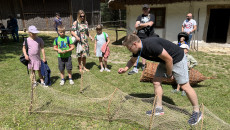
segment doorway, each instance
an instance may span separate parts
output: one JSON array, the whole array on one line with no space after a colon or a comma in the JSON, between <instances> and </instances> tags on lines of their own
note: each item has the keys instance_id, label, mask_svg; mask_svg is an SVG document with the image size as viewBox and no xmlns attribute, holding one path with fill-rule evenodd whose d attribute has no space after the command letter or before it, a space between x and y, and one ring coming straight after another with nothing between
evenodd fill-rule
<instances>
[{"instance_id":1,"label":"doorway","mask_svg":"<svg viewBox=\"0 0 230 130\"><path fill-rule=\"evenodd\" d=\"M206 43L207 42L226 43L227 41L227 37L229 26L230 12L230 8L226 8L228 9L211 9L210 12L210 16L208 28L207 39Z\"/></svg>"}]
</instances>

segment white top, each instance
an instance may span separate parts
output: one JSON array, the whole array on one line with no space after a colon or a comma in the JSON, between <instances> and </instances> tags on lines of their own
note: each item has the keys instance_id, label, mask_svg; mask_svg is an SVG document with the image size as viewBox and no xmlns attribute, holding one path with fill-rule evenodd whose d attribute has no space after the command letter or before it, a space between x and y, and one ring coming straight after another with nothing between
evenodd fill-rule
<instances>
[{"instance_id":1,"label":"white top","mask_svg":"<svg viewBox=\"0 0 230 130\"><path fill-rule=\"evenodd\" d=\"M197 25L196 21L192 19L191 18L188 22L187 18L183 23L182 25L184 28L184 32L190 32L194 29L194 25Z\"/></svg>"}]
</instances>

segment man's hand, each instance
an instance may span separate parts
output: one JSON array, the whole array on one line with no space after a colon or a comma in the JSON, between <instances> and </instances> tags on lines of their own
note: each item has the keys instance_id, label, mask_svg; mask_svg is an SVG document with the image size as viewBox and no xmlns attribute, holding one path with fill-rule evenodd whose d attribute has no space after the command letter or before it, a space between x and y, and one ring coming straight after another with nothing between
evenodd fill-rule
<instances>
[{"instance_id":1,"label":"man's hand","mask_svg":"<svg viewBox=\"0 0 230 130\"><path fill-rule=\"evenodd\" d=\"M123 68L119 68L118 73L121 74L125 73L127 71Z\"/></svg>"}]
</instances>

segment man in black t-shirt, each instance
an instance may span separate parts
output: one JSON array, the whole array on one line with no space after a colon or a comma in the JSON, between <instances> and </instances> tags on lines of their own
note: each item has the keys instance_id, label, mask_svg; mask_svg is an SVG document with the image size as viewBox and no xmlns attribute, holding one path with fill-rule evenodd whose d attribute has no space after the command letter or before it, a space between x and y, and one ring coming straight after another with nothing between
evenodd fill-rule
<instances>
[{"instance_id":1,"label":"man in black t-shirt","mask_svg":"<svg viewBox=\"0 0 230 130\"><path fill-rule=\"evenodd\" d=\"M142 7L143 14L139 15L137 18L136 22L135 27L137 31L137 35L140 39L144 39L148 37L154 36L154 29L153 24L154 26L155 17L154 15L149 13L150 12L150 8L149 5L145 4ZM135 64L133 70L128 73L129 75L131 74L138 73L137 67L137 63L136 66ZM144 70L146 62L146 59L142 58L142 70Z\"/></svg>"},{"instance_id":2,"label":"man in black t-shirt","mask_svg":"<svg viewBox=\"0 0 230 130\"><path fill-rule=\"evenodd\" d=\"M200 121L202 117L202 113L199 109L198 99L196 93L189 83L189 78L187 66L187 61L186 56L181 48L173 43L164 39L156 37L150 37L142 40L137 36L135 34L131 34L126 37L123 43L123 45L127 47L127 49L133 53L133 57L129 60L125 68L120 68L118 71L119 74L125 73L136 61L138 56L140 56L148 60L153 61L159 62L155 75L153 79L153 83L155 92L155 95L157 95L157 101L155 111L155 115L163 115L164 113L162 105L162 100L163 90L161 84L163 78L175 79L175 80L186 93L193 107L193 112L188 122L191 125L195 125ZM147 115L151 115L152 111L147 111L146 113Z\"/></svg>"}]
</instances>

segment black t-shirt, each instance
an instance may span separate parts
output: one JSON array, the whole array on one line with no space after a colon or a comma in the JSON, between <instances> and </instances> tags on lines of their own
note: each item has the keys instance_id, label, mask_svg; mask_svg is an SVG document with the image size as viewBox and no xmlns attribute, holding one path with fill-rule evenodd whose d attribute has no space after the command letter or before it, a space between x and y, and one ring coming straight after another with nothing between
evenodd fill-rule
<instances>
[{"instance_id":1,"label":"black t-shirt","mask_svg":"<svg viewBox=\"0 0 230 130\"><path fill-rule=\"evenodd\" d=\"M161 38L155 37L149 37L140 41L142 41L142 46L141 57L142 57L148 60L153 61L164 63L166 62L164 61L160 58L158 56L162 53L163 49L164 48L169 54L173 59L173 64L175 64L179 62L183 59L184 55L184 51L180 47L173 43L167 40ZM139 53L140 55L140 50L137 54L133 54L133 57L138 57Z\"/></svg>"},{"instance_id":2,"label":"black t-shirt","mask_svg":"<svg viewBox=\"0 0 230 130\"><path fill-rule=\"evenodd\" d=\"M150 27L145 27L137 31L137 34L139 38L143 39L150 36L154 34L154 30L153 25ZM136 21L140 21L140 23L146 23L150 21L154 22L155 20L155 16L152 14L147 15L141 14L143 15L138 16Z\"/></svg>"}]
</instances>

